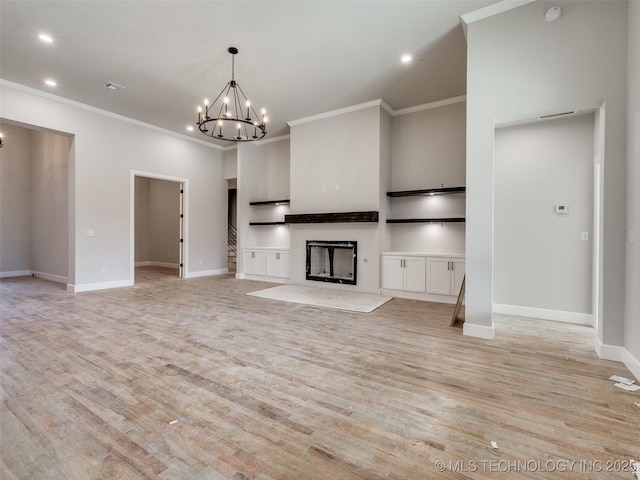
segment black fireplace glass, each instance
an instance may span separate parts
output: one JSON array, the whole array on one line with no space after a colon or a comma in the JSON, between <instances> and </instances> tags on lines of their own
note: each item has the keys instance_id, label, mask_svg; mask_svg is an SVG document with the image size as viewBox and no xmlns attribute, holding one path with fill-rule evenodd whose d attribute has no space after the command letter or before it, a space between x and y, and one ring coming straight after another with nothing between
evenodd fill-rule
<instances>
[{"instance_id":1,"label":"black fireplace glass","mask_svg":"<svg viewBox=\"0 0 640 480\"><path fill-rule=\"evenodd\" d=\"M336 241L310 240L306 242L306 279L310 280L355 285L357 280L357 241Z\"/></svg>"}]
</instances>

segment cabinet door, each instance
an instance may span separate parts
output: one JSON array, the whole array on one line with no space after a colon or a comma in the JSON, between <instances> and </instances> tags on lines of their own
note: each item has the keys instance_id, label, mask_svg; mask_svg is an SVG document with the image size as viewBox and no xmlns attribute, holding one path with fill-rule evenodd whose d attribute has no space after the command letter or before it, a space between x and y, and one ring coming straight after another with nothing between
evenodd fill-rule
<instances>
[{"instance_id":1,"label":"cabinet door","mask_svg":"<svg viewBox=\"0 0 640 480\"><path fill-rule=\"evenodd\" d=\"M267 263L267 276L282 277L289 277L289 253L280 251L269 251L266 253Z\"/></svg>"},{"instance_id":2,"label":"cabinet door","mask_svg":"<svg viewBox=\"0 0 640 480\"><path fill-rule=\"evenodd\" d=\"M243 254L243 258L244 274L255 274L255 252L250 250L245 249Z\"/></svg>"},{"instance_id":3,"label":"cabinet door","mask_svg":"<svg viewBox=\"0 0 640 480\"><path fill-rule=\"evenodd\" d=\"M424 257L404 257L404 281L404 289L407 291L424 293L426 288L426 274L425 267L426 263Z\"/></svg>"},{"instance_id":4,"label":"cabinet door","mask_svg":"<svg viewBox=\"0 0 640 480\"><path fill-rule=\"evenodd\" d=\"M453 269L451 272L452 289L451 292L452 295L458 295L464 278L465 272L465 260L461 258L451 258Z\"/></svg>"},{"instance_id":5,"label":"cabinet door","mask_svg":"<svg viewBox=\"0 0 640 480\"><path fill-rule=\"evenodd\" d=\"M255 275L266 275L266 251L256 250L255 253Z\"/></svg>"},{"instance_id":6,"label":"cabinet door","mask_svg":"<svg viewBox=\"0 0 640 480\"><path fill-rule=\"evenodd\" d=\"M279 263L279 277L290 278L290 252L279 252L280 256Z\"/></svg>"},{"instance_id":7,"label":"cabinet door","mask_svg":"<svg viewBox=\"0 0 640 480\"><path fill-rule=\"evenodd\" d=\"M266 251L266 272L268 276L280 276L280 261L279 257L278 252L272 251Z\"/></svg>"},{"instance_id":8,"label":"cabinet door","mask_svg":"<svg viewBox=\"0 0 640 480\"><path fill-rule=\"evenodd\" d=\"M449 268L451 258L433 257L427 257L427 292L432 294L451 295L451 272Z\"/></svg>"},{"instance_id":9,"label":"cabinet door","mask_svg":"<svg viewBox=\"0 0 640 480\"><path fill-rule=\"evenodd\" d=\"M244 268L245 274L260 275L266 275L266 263L265 252L260 250L254 250L248 249L244 251Z\"/></svg>"},{"instance_id":10,"label":"cabinet door","mask_svg":"<svg viewBox=\"0 0 640 480\"><path fill-rule=\"evenodd\" d=\"M390 256L387 255L383 256L382 275L382 288L387 289L400 290L404 290L404 278L403 257L399 256Z\"/></svg>"}]
</instances>

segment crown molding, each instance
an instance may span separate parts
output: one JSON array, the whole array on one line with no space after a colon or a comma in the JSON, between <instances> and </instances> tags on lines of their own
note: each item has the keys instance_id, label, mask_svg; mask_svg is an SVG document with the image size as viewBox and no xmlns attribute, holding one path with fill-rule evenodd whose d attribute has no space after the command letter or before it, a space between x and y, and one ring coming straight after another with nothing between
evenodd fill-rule
<instances>
[{"instance_id":1,"label":"crown molding","mask_svg":"<svg viewBox=\"0 0 640 480\"><path fill-rule=\"evenodd\" d=\"M178 138L212 148L224 151L224 147L163 128L102 109L95 107L47 92L13 82L0 78L0 87L4 87L9 88L67 105L114 119Z\"/></svg>"},{"instance_id":2,"label":"crown molding","mask_svg":"<svg viewBox=\"0 0 640 480\"><path fill-rule=\"evenodd\" d=\"M487 6L460 16L460 21L466 40L467 36L467 29L469 24L488 18L536 1L537 0L502 0L502 1Z\"/></svg>"},{"instance_id":3,"label":"crown molding","mask_svg":"<svg viewBox=\"0 0 640 480\"><path fill-rule=\"evenodd\" d=\"M371 101L347 107L326 112L286 122L289 126L293 126L323 119L341 115L373 107L381 107L390 114L393 115L393 109L382 99L379 99Z\"/></svg>"},{"instance_id":4,"label":"crown molding","mask_svg":"<svg viewBox=\"0 0 640 480\"><path fill-rule=\"evenodd\" d=\"M413 113L415 112L432 109L454 104L461 103L466 101L466 95L462 95L460 96L454 97L433 102L416 106L406 108L402 109L396 110L392 113L392 116L396 116Z\"/></svg>"}]
</instances>

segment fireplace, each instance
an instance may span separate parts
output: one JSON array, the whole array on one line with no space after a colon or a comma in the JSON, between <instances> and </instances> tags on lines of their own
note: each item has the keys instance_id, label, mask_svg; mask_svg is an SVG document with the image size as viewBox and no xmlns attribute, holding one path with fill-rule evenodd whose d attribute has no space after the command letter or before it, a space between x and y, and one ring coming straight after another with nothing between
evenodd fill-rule
<instances>
[{"instance_id":1,"label":"fireplace","mask_svg":"<svg viewBox=\"0 0 640 480\"><path fill-rule=\"evenodd\" d=\"M310 280L355 285L357 280L357 241L314 241L306 241L306 279Z\"/></svg>"}]
</instances>

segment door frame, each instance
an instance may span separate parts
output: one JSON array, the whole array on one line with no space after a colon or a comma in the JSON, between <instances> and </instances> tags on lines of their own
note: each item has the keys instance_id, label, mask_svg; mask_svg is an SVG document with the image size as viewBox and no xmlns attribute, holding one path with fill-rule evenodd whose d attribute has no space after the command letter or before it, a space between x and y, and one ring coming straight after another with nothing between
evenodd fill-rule
<instances>
[{"instance_id":1,"label":"door frame","mask_svg":"<svg viewBox=\"0 0 640 480\"><path fill-rule=\"evenodd\" d=\"M188 201L188 197L189 180L185 178L170 176L153 172L147 172L134 170L130 170L130 238L129 242L130 250L130 277L133 283L135 283L135 177L141 177L169 181L179 183L180 187L180 216L179 220L180 224L179 269L179 274L180 278L188 278L189 274L188 261L188 221L189 217L188 212L189 208Z\"/></svg>"}]
</instances>

